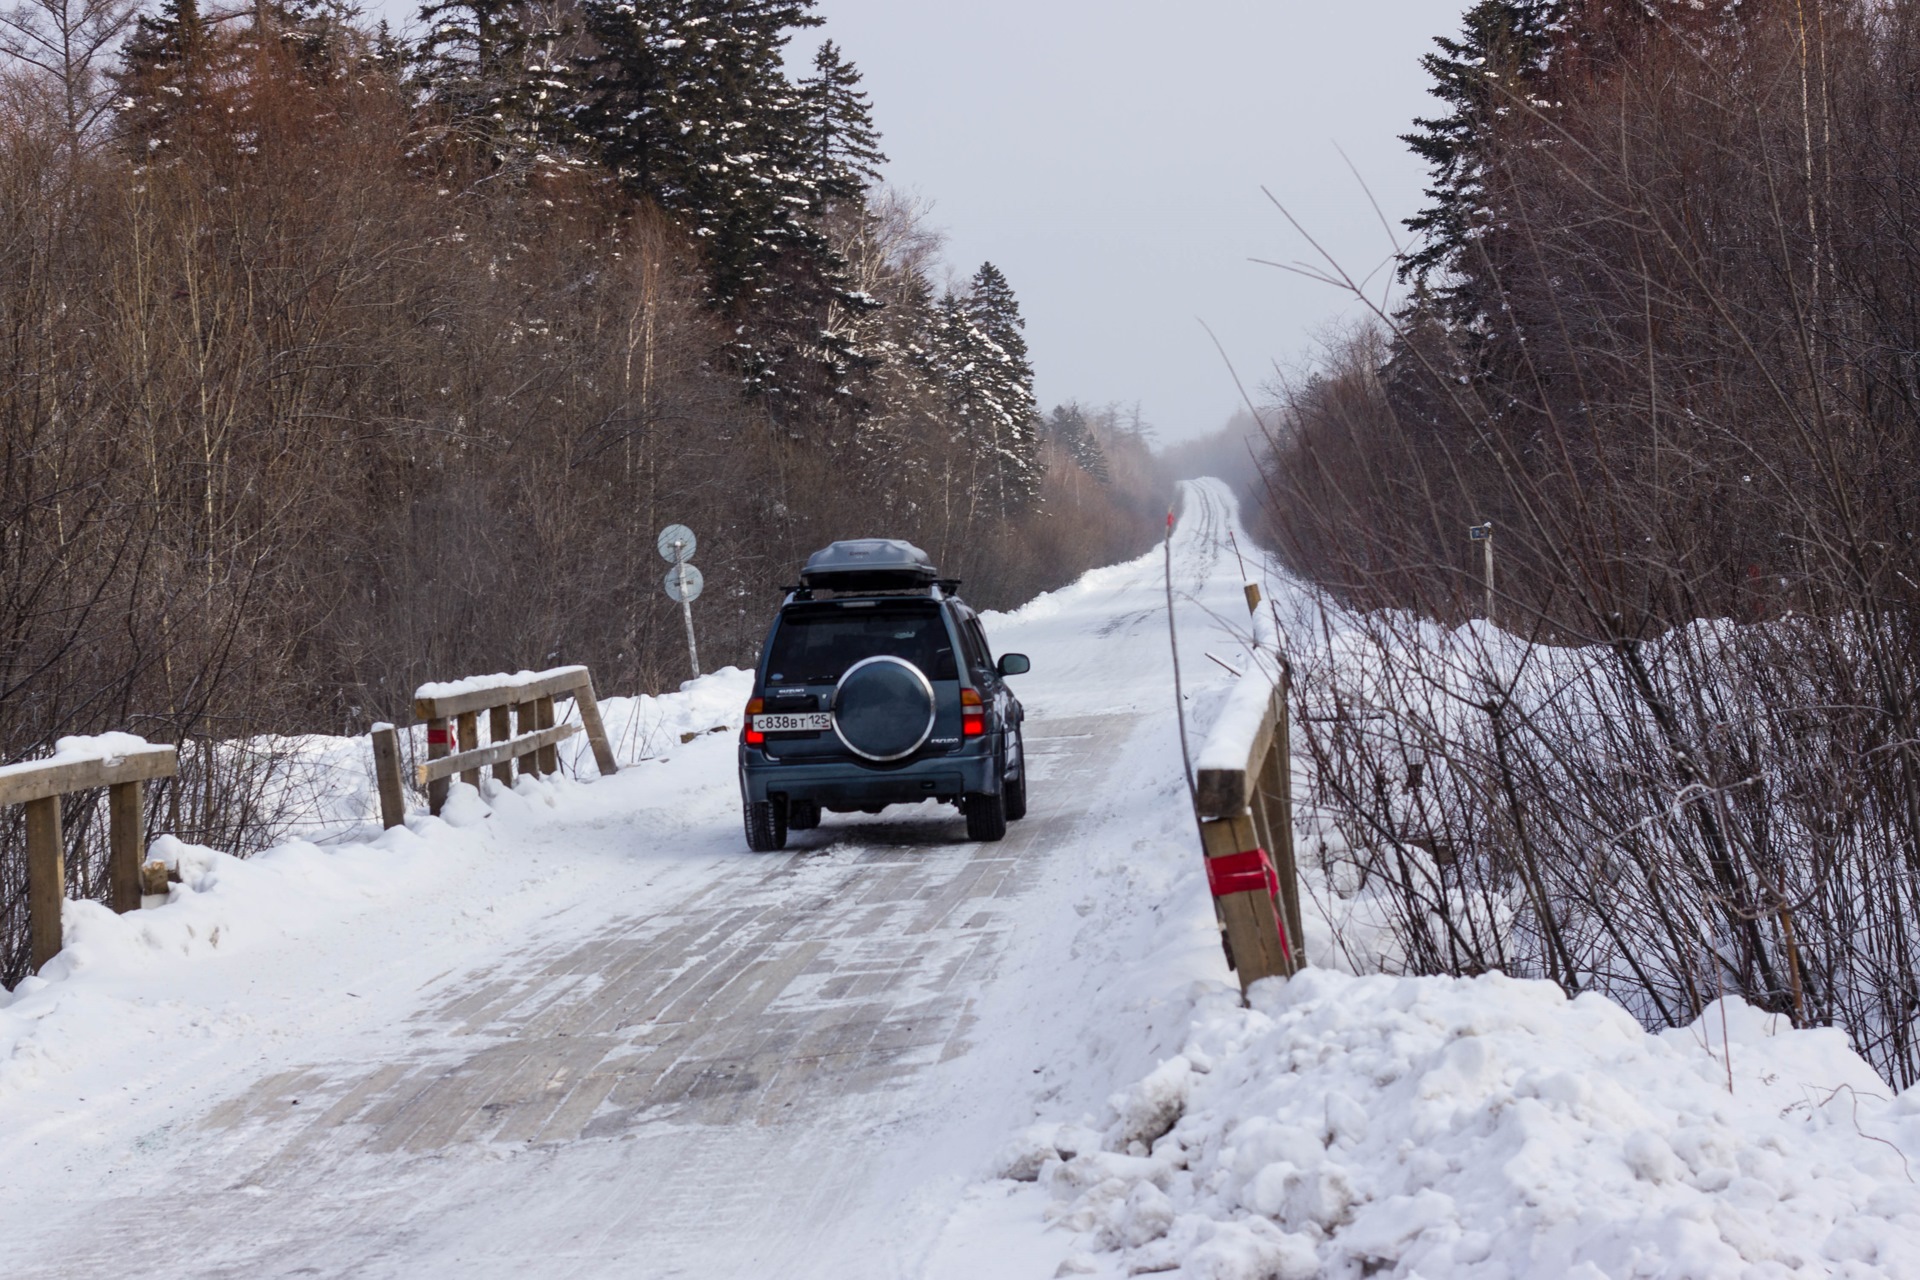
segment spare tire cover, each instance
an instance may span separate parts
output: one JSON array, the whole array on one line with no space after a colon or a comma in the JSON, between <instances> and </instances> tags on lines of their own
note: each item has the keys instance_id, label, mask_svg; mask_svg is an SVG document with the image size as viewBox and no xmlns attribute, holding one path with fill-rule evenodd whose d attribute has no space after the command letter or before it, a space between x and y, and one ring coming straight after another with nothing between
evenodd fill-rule
<instances>
[{"instance_id":1,"label":"spare tire cover","mask_svg":"<svg viewBox=\"0 0 1920 1280\"><path fill-rule=\"evenodd\" d=\"M836 735L848 749L867 759L881 762L901 759L915 752L931 735L935 717L934 690L924 673L912 663L894 656L874 656L852 665L841 678L832 696L832 722Z\"/></svg>"}]
</instances>

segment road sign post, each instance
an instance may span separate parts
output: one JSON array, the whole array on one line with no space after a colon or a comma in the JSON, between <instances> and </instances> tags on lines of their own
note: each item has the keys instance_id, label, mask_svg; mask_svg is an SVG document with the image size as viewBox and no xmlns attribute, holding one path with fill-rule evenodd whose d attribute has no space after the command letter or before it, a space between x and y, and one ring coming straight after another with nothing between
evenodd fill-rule
<instances>
[{"instance_id":1,"label":"road sign post","mask_svg":"<svg viewBox=\"0 0 1920 1280\"><path fill-rule=\"evenodd\" d=\"M1491 623L1495 622L1494 599L1494 525L1490 521L1469 527L1470 540L1480 542L1484 550L1484 572L1487 620Z\"/></svg>"},{"instance_id":2,"label":"road sign post","mask_svg":"<svg viewBox=\"0 0 1920 1280\"><path fill-rule=\"evenodd\" d=\"M672 567L668 570L664 584L667 596L681 604L693 676L697 678L702 674L691 615L691 602L702 593L704 582L702 572L689 562L697 547L697 539L691 530L684 525L672 524L663 529L658 536L657 546L661 555Z\"/></svg>"}]
</instances>

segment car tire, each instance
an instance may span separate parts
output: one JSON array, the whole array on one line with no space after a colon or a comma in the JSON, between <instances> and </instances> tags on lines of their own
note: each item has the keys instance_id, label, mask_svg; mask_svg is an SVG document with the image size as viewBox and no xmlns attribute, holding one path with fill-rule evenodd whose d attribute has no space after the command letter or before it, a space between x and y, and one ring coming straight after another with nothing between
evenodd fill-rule
<instances>
[{"instance_id":1,"label":"car tire","mask_svg":"<svg viewBox=\"0 0 1920 1280\"><path fill-rule=\"evenodd\" d=\"M1007 829L1008 812L1003 791L987 793L970 793L964 798L968 839L980 842L995 842L1003 838Z\"/></svg>"},{"instance_id":2,"label":"car tire","mask_svg":"<svg viewBox=\"0 0 1920 1280\"><path fill-rule=\"evenodd\" d=\"M788 825L786 804L776 801L747 801L744 805L744 823L747 842L750 849L756 852L773 852L783 849L787 840Z\"/></svg>"},{"instance_id":3,"label":"car tire","mask_svg":"<svg viewBox=\"0 0 1920 1280\"><path fill-rule=\"evenodd\" d=\"M1008 778L1004 784L1004 800L1005 818L1009 821L1015 821L1025 818L1027 810L1026 779L1022 778Z\"/></svg>"},{"instance_id":4,"label":"car tire","mask_svg":"<svg viewBox=\"0 0 1920 1280\"><path fill-rule=\"evenodd\" d=\"M821 805L816 801L789 801L787 808L787 827L789 831L810 830L815 829L820 825L822 814Z\"/></svg>"},{"instance_id":5,"label":"car tire","mask_svg":"<svg viewBox=\"0 0 1920 1280\"><path fill-rule=\"evenodd\" d=\"M1020 776L1005 779L1003 785L1005 816L1008 821L1018 821L1027 815L1027 790L1025 772L1024 742L1022 736L1016 739L1019 745Z\"/></svg>"}]
</instances>

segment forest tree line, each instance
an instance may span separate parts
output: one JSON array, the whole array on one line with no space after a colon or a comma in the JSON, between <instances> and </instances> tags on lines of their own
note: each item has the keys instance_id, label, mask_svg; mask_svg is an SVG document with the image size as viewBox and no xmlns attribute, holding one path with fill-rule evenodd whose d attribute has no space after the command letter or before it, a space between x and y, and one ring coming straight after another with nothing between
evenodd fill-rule
<instances>
[{"instance_id":1,"label":"forest tree line","mask_svg":"<svg viewBox=\"0 0 1920 1280\"><path fill-rule=\"evenodd\" d=\"M1810 1025L1839 1025L1898 1084L1920 1075L1920 236L1920 3L1893 0L1484 0L1424 60L1440 108L1407 136L1432 177L1399 259L1404 300L1333 343L1317 372L1282 389L1270 427L1265 528L1298 570L1362 612L1339 671L1326 644L1302 657L1299 692L1325 804L1385 901L1408 968L1462 973L1498 966L1617 996L1652 1025L1685 1023L1723 991ZM1470 526L1491 524L1496 561L1491 601ZM1472 623L1490 610L1503 636Z\"/></svg>"},{"instance_id":2,"label":"forest tree line","mask_svg":"<svg viewBox=\"0 0 1920 1280\"><path fill-rule=\"evenodd\" d=\"M196 0L20 0L0 13L0 760L30 758L62 735L122 728L182 746L188 773L152 806L156 827L242 851L272 837L276 815L226 742L407 720L411 690L425 680L584 661L605 693L654 691L685 678L687 653L653 539L671 521L696 529L707 588L694 613L707 664L751 662L773 609L809 551L838 536L912 538L982 606L1007 607L1151 542L1161 495L1144 437L1112 412L1038 408L1015 288L992 263L951 281L923 209L876 182L884 158L858 71L831 42L790 70L789 42L818 24L809 0L489 0L427 5L417 42L365 24L349 6L302 0L203 9ZM22 890L16 812L0 843L0 917ZM87 799L69 813L76 892L92 892Z\"/></svg>"}]
</instances>

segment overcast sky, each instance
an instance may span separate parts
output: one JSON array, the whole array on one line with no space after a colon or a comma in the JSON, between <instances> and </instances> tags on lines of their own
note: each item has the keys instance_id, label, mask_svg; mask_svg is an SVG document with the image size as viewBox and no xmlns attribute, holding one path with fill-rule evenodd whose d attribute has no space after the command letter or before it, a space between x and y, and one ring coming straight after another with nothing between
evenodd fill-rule
<instances>
[{"instance_id":1,"label":"overcast sky","mask_svg":"<svg viewBox=\"0 0 1920 1280\"><path fill-rule=\"evenodd\" d=\"M932 202L954 268L964 277L986 259L1005 270L1022 304L1043 408L1062 400L1136 403L1166 441L1215 430L1239 404L1231 377L1199 321L1212 326L1250 390L1271 379L1274 362L1296 366L1324 325L1351 309L1335 291L1248 260L1296 261L1313 253L1262 193L1263 185L1342 263L1360 277L1378 268L1393 248L1366 196L1369 189L1394 227L1419 207L1423 170L1397 138L1433 106L1417 59L1435 35L1457 31L1464 0L817 0L824 30L862 70L889 158L887 180ZM374 0L374 10L408 21L418 0Z\"/></svg>"},{"instance_id":2,"label":"overcast sky","mask_svg":"<svg viewBox=\"0 0 1920 1280\"><path fill-rule=\"evenodd\" d=\"M1210 324L1249 385L1272 378L1273 363L1296 364L1320 329L1346 308L1333 290L1248 260L1295 261L1313 252L1261 192L1263 186L1357 276L1376 269L1393 248L1366 197L1369 189L1394 225L1419 208L1423 169L1397 138L1434 105L1417 61L1435 35L1457 31L1463 0L854 0L818 0L825 30L862 69L890 161L886 178L931 200L954 267L966 274L985 259L1005 270L1022 303L1043 407L1061 400L1136 402L1166 440L1216 429L1239 403L1230 375L1199 322Z\"/></svg>"}]
</instances>

